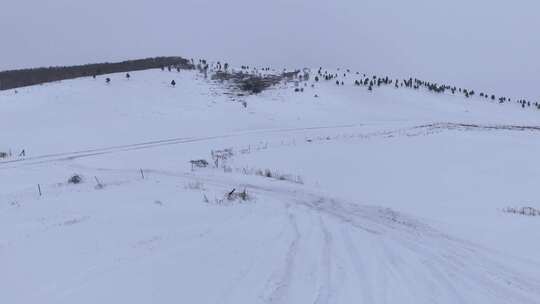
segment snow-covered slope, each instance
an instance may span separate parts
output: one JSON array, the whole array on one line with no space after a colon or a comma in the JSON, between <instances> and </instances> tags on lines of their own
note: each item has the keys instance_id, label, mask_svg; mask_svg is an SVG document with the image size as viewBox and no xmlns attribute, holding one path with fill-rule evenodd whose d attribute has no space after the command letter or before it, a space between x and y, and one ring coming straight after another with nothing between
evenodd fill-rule
<instances>
[{"instance_id":1,"label":"snow-covered slope","mask_svg":"<svg viewBox=\"0 0 540 304\"><path fill-rule=\"evenodd\" d=\"M540 218L505 213L505 207L540 207L538 192L540 137L540 123L540 111L523 110L515 105L387 87L371 91L353 85L352 74L343 87L330 82L299 82L304 92L294 92L294 83L284 83L258 95L236 96L223 84L206 79L196 71L172 72L153 70L132 73L129 80L122 75L111 75L112 82L88 78L0 92L0 152L12 151L12 156L0 160L0 303L180 303L540 303ZM208 168L193 168L190 160L206 159ZM79 185L66 182L74 173L83 176ZM168 85L174 78L176 87ZM25 156L17 156L24 148Z\"/></svg>"}]
</instances>

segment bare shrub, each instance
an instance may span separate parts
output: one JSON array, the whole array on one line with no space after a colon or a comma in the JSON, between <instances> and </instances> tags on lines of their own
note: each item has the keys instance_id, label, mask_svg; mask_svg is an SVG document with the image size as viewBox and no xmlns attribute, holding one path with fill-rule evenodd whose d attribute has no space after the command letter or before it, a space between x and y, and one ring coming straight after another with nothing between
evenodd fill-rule
<instances>
[{"instance_id":1,"label":"bare shrub","mask_svg":"<svg viewBox=\"0 0 540 304\"><path fill-rule=\"evenodd\" d=\"M254 201L255 198L250 194L248 192L244 187L244 191L237 191L235 188L230 191L226 192L223 196L212 199L214 200L209 199L207 195L203 193L203 203L210 204L222 206L229 206L235 203L240 203L245 202Z\"/></svg>"},{"instance_id":2,"label":"bare shrub","mask_svg":"<svg viewBox=\"0 0 540 304\"><path fill-rule=\"evenodd\" d=\"M260 75L245 73L241 71L237 72L218 71L210 78L214 80L225 81L230 82L234 88L251 94L257 94L279 83L285 77L282 75Z\"/></svg>"},{"instance_id":3,"label":"bare shrub","mask_svg":"<svg viewBox=\"0 0 540 304\"><path fill-rule=\"evenodd\" d=\"M503 208L503 212L527 216L540 216L540 210L532 207L521 207L519 208L509 207L504 209Z\"/></svg>"},{"instance_id":4,"label":"bare shrub","mask_svg":"<svg viewBox=\"0 0 540 304\"><path fill-rule=\"evenodd\" d=\"M186 189L195 190L205 190L204 185L202 182L198 181L192 181L194 182L190 182L187 184L185 186Z\"/></svg>"},{"instance_id":5,"label":"bare shrub","mask_svg":"<svg viewBox=\"0 0 540 304\"><path fill-rule=\"evenodd\" d=\"M300 72L300 70L295 70L297 71L286 72L282 73L282 77L290 80L296 78Z\"/></svg>"},{"instance_id":6,"label":"bare shrub","mask_svg":"<svg viewBox=\"0 0 540 304\"><path fill-rule=\"evenodd\" d=\"M195 168L205 168L210 164L204 159L200 159L196 160L192 160L190 161L192 170Z\"/></svg>"},{"instance_id":7,"label":"bare shrub","mask_svg":"<svg viewBox=\"0 0 540 304\"><path fill-rule=\"evenodd\" d=\"M251 196L250 196L245 188L244 189L244 190L240 192L236 191L236 189L231 189L233 190L229 192L226 197L228 201L238 201L236 200L243 201L249 201L251 200Z\"/></svg>"},{"instance_id":8,"label":"bare shrub","mask_svg":"<svg viewBox=\"0 0 540 304\"><path fill-rule=\"evenodd\" d=\"M254 172L255 175L278 180L291 182L299 184L303 184L303 181L301 177L296 175L288 174L283 174L276 171L272 171L269 169L262 170L257 168ZM251 170L244 168L241 172L247 175L252 174L254 170Z\"/></svg>"},{"instance_id":9,"label":"bare shrub","mask_svg":"<svg viewBox=\"0 0 540 304\"><path fill-rule=\"evenodd\" d=\"M69 184L78 184L82 182L83 180L81 176L77 174L75 174L69 178L68 181Z\"/></svg>"},{"instance_id":10,"label":"bare shrub","mask_svg":"<svg viewBox=\"0 0 540 304\"><path fill-rule=\"evenodd\" d=\"M223 164L226 160L230 158L234 155L233 150L232 148L227 148L227 149L211 151L211 156L214 162L214 164L215 168L219 168L220 161Z\"/></svg>"},{"instance_id":11,"label":"bare shrub","mask_svg":"<svg viewBox=\"0 0 540 304\"><path fill-rule=\"evenodd\" d=\"M103 184L102 184L100 180L95 176L96 186L94 188L97 190L102 189L106 186Z\"/></svg>"}]
</instances>

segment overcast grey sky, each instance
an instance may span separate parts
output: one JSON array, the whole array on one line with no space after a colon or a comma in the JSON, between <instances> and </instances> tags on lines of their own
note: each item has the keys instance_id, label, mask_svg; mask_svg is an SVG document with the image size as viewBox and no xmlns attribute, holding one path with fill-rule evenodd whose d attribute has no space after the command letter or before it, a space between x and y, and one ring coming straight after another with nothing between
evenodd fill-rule
<instances>
[{"instance_id":1,"label":"overcast grey sky","mask_svg":"<svg viewBox=\"0 0 540 304\"><path fill-rule=\"evenodd\" d=\"M227 60L234 65L247 64L267 65L292 68L308 66L349 67L365 72L401 76L413 76L507 94L540 99L540 17L540 0L516 0L512 1L492 0L383 0L336 0L332 1L314 0L115 0L3 0L0 9L0 70L37 66L66 65L163 55L178 55L186 57Z\"/></svg>"}]
</instances>

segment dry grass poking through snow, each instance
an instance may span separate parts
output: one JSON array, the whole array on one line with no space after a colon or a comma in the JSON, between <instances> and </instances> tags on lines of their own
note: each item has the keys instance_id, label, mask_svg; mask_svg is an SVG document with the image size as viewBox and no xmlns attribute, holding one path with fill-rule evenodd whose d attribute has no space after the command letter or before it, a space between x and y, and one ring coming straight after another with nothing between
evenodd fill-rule
<instances>
[{"instance_id":1,"label":"dry grass poking through snow","mask_svg":"<svg viewBox=\"0 0 540 304\"><path fill-rule=\"evenodd\" d=\"M503 212L508 213L516 214L520 215L531 216L540 216L540 210L536 209L532 207L519 207L521 208L508 207L503 210Z\"/></svg>"}]
</instances>

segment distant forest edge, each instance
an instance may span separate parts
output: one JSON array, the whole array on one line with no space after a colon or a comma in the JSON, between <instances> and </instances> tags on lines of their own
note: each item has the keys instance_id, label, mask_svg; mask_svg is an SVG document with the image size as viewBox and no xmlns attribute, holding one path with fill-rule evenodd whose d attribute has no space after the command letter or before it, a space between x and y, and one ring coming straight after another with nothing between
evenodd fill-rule
<instances>
[{"instance_id":1,"label":"distant forest edge","mask_svg":"<svg viewBox=\"0 0 540 304\"><path fill-rule=\"evenodd\" d=\"M193 69L194 65L188 60L181 57L157 57L151 58L131 60L113 63L101 63L72 66L49 67L14 70L0 72L0 90L5 90L51 82L63 80L107 74L143 70L172 66L183 69Z\"/></svg>"}]
</instances>

